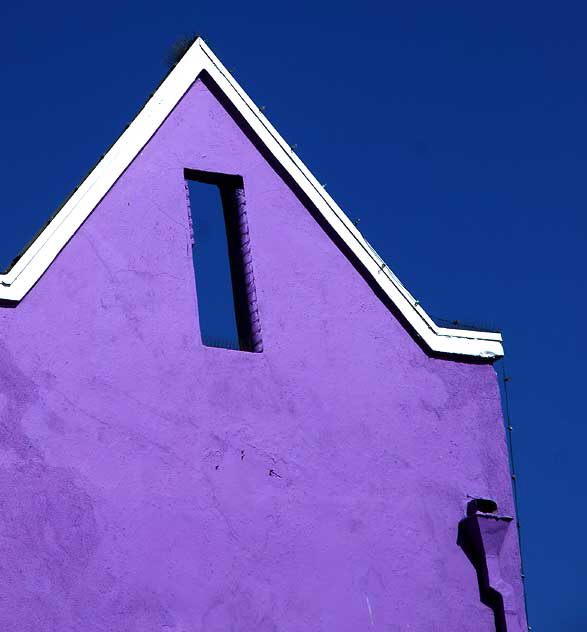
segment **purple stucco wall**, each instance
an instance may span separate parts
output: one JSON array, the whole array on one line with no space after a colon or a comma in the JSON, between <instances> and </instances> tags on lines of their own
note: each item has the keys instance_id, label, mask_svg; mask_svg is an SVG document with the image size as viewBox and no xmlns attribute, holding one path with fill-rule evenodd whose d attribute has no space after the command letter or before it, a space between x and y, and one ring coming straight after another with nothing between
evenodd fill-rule
<instances>
[{"instance_id":1,"label":"purple stucco wall","mask_svg":"<svg viewBox=\"0 0 587 632\"><path fill-rule=\"evenodd\" d=\"M204 85L199 80L20 305L0 312L0 630L24 632L355 632L362 630L393 632L488 632L496 629L492 611L481 602L476 570L456 541L470 495L496 499L500 515L514 514L496 374L491 366L431 358L418 346ZM258 354L203 347L200 342L183 171L184 167L243 175L264 352ZM508 632L524 629L517 535L511 525L491 566L508 604Z\"/></svg>"}]
</instances>

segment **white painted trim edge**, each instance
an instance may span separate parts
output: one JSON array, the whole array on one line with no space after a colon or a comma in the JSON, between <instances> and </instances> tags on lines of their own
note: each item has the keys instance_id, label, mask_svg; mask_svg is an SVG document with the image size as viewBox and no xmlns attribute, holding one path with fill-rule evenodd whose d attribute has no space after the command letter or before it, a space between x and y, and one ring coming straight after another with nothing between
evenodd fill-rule
<instances>
[{"instance_id":1,"label":"white painted trim edge","mask_svg":"<svg viewBox=\"0 0 587 632\"><path fill-rule=\"evenodd\" d=\"M428 347L434 352L484 358L497 358L503 355L502 336L498 333L443 328L436 325L419 304L396 277L336 203L305 166L203 41L198 38L129 126L62 208L24 253L8 273L0 276L0 300L19 302L35 284L89 215L143 148L201 73L206 71L264 144L274 157L290 175L369 273Z\"/></svg>"}]
</instances>

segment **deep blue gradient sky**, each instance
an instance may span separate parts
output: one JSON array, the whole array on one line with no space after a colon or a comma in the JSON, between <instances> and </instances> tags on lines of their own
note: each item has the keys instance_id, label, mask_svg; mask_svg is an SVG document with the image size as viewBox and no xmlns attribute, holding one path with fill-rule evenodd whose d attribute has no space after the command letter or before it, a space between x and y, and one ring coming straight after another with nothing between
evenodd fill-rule
<instances>
[{"instance_id":1,"label":"deep blue gradient sky","mask_svg":"<svg viewBox=\"0 0 587 632\"><path fill-rule=\"evenodd\" d=\"M585 546L585 406L584 335L585 293L587 126L587 5L583 3L295 2L163 2L105 0L99 3L1 3L0 61L2 139L0 265L9 261L121 132L166 72L165 55L173 41L183 33L200 32L290 144L337 200L415 296L431 314L492 325L504 331L510 386L510 403L515 434L522 531L531 623L534 630L578 631L587 629L587 601L584 596Z\"/></svg>"}]
</instances>

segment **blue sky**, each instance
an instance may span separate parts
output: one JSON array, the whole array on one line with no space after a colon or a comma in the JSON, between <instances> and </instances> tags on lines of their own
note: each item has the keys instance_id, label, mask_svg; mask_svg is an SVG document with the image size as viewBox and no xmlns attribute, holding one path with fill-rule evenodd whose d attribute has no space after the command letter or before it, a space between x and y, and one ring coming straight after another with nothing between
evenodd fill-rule
<instances>
[{"instance_id":1,"label":"blue sky","mask_svg":"<svg viewBox=\"0 0 587 632\"><path fill-rule=\"evenodd\" d=\"M433 315L500 327L505 337L516 450L522 531L531 624L534 630L587 630L587 601L582 594L587 552L581 545L587 513L583 503L585 426L582 346L586 239L587 85L585 80L587 4L579 3L298 2L294 3L186 2L104 2L98 3L2 3L0 50L2 140L0 266L8 262L118 136L166 72L165 56L173 41L183 33L200 32L240 82L322 182L413 293Z\"/></svg>"}]
</instances>

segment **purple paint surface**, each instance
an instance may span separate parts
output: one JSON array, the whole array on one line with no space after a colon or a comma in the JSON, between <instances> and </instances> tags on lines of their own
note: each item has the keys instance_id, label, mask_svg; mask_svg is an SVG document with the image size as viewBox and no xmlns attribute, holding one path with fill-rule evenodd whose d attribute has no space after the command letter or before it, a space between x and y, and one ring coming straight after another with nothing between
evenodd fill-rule
<instances>
[{"instance_id":1,"label":"purple paint surface","mask_svg":"<svg viewBox=\"0 0 587 632\"><path fill-rule=\"evenodd\" d=\"M495 499L501 515L514 515L497 379L492 366L429 357L390 312L201 81L197 82L17 309L0 309L0 630L24 632L354 632L362 630L393 632L488 632L496 629L492 610L481 602L476 570L456 541L470 496ZM252 261L264 352L248 353L204 347L199 337L184 168L239 174L244 178ZM525 630L517 535L513 526L503 533L490 564L508 595L508 632Z\"/></svg>"}]
</instances>

